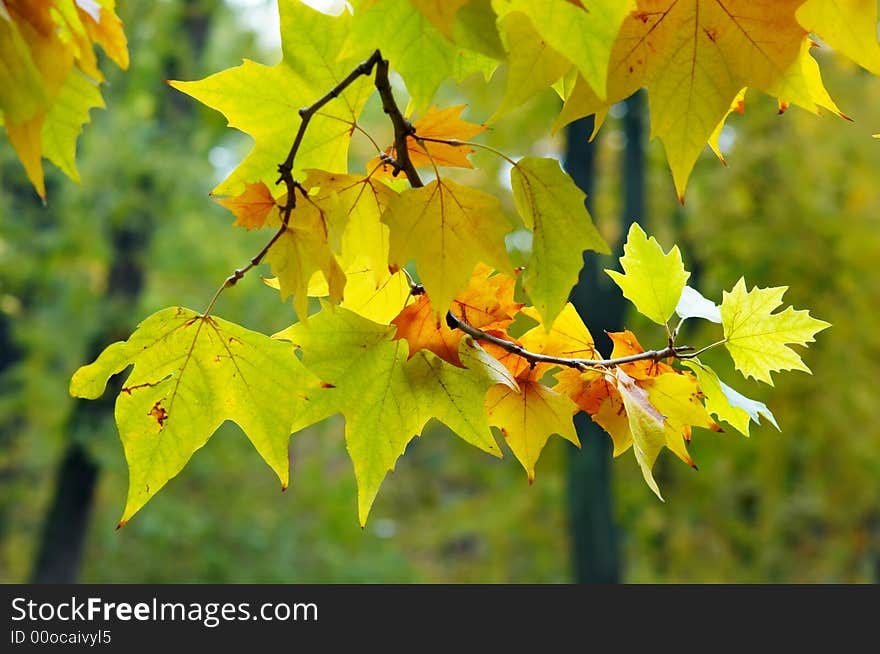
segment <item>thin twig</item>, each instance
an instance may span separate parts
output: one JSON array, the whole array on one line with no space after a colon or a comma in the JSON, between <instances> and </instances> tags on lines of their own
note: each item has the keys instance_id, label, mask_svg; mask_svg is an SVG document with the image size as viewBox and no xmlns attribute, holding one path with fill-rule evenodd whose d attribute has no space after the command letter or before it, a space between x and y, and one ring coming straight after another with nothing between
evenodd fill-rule
<instances>
[{"instance_id":1,"label":"thin twig","mask_svg":"<svg viewBox=\"0 0 880 654\"><path fill-rule=\"evenodd\" d=\"M375 67L375 86L381 97L384 111L391 119L394 129L398 158L395 162L395 172L404 171L411 185L415 187L424 186L409 158L406 137L414 132L412 125L403 116L395 101L388 76L389 66L388 61L382 58L381 53L377 48L371 56L353 69L348 75L314 103L297 111L302 120L285 161L278 165L279 177L275 184L285 183L287 190L287 197L284 205L280 206L281 226L265 246L244 267L237 269L226 278L203 313L205 317L209 315L223 291L234 285L248 272L259 264L271 248L287 229L291 213L296 205L296 190L308 201L314 203L301 183L293 178L293 164L311 119L325 105L338 96L360 77L369 75Z\"/></svg>"},{"instance_id":2,"label":"thin twig","mask_svg":"<svg viewBox=\"0 0 880 654\"><path fill-rule=\"evenodd\" d=\"M610 367L644 360L659 361L663 359L681 357L680 353L692 350L692 346L672 346L659 350L652 350L623 357L604 359L587 359L550 356L532 352L512 342L482 331L470 325L449 311L446 315L447 325L452 329L459 329L477 340L488 342L500 347L506 351L525 359L533 366L539 363L544 363L573 368L582 371L599 366Z\"/></svg>"}]
</instances>

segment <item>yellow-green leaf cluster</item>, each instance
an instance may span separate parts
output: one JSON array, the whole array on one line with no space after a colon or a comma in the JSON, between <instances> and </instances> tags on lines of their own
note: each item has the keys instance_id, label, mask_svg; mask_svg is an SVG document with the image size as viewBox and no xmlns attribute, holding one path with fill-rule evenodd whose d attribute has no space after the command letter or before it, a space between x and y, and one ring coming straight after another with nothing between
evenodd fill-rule
<instances>
[{"instance_id":1,"label":"yellow-green leaf cluster","mask_svg":"<svg viewBox=\"0 0 880 654\"><path fill-rule=\"evenodd\" d=\"M79 181L75 160L76 142L82 126L89 121L89 109L105 106L98 87L105 79L98 66L94 46L98 44L119 67L127 69L129 61L126 40L121 22L114 12L114 0L42 0L38 2L27 0L7 0L0 4L0 118L8 137L37 193L45 200L46 194L42 159L47 158L73 180Z\"/></svg>"}]
</instances>

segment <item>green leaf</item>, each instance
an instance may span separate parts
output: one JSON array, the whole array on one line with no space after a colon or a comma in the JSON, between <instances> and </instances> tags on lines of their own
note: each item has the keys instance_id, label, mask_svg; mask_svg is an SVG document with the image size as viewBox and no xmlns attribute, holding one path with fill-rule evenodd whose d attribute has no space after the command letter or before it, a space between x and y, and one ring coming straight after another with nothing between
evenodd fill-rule
<instances>
[{"instance_id":1,"label":"green leaf","mask_svg":"<svg viewBox=\"0 0 880 654\"><path fill-rule=\"evenodd\" d=\"M239 195L244 189L244 183L262 181L272 189L278 177L277 167L286 157L300 125L298 110L312 104L350 73L359 60L355 58L337 58L350 29L352 18L347 12L338 17L326 16L298 2L281 2L279 6L281 17L281 37L284 56L282 62L271 67L247 60L240 66L220 72L196 82L168 82L172 86L224 114L230 126L245 132L255 139L254 148L245 159L212 193L219 195ZM362 78L350 86L312 118L296 158L293 176L302 180L305 169L345 170L352 127L372 90L371 79Z\"/></svg>"},{"instance_id":2,"label":"green leaf","mask_svg":"<svg viewBox=\"0 0 880 654\"><path fill-rule=\"evenodd\" d=\"M585 79L601 99L605 99L608 68L612 48L625 18L636 5L633 0L588 0L585 9L565 0L545 0L541 3L530 0L493 0L492 5L500 19L513 12L522 12L531 20L535 29L552 48L575 64Z\"/></svg>"},{"instance_id":3,"label":"green leaf","mask_svg":"<svg viewBox=\"0 0 880 654\"><path fill-rule=\"evenodd\" d=\"M512 108L518 107L533 96L545 90L556 82L572 67L571 62L551 48L533 28L529 19L519 11L506 16L503 20L504 33L508 50L507 75L505 93L498 108L488 122L492 122Z\"/></svg>"},{"instance_id":4,"label":"green leaf","mask_svg":"<svg viewBox=\"0 0 880 654\"><path fill-rule=\"evenodd\" d=\"M498 451L485 417L483 401L488 387L496 381L482 372L456 368L424 350L407 362L408 348L403 340L390 341L395 328L375 323L347 310L326 305L321 312L310 318L308 325L297 323L275 336L293 341L303 351L303 363L324 380L326 388L314 395L304 422L342 412L346 420L345 437L358 485L358 509L360 524L364 525L381 483L411 441L432 417L438 418L468 442L497 456Z\"/></svg>"},{"instance_id":5,"label":"green leaf","mask_svg":"<svg viewBox=\"0 0 880 654\"><path fill-rule=\"evenodd\" d=\"M624 256L619 260L626 274L605 269L622 291L625 297L631 301L639 312L656 323L664 326L675 310L690 273L685 271L678 247L674 246L668 253L664 253L662 248L653 236L649 239L638 223L632 223L624 249Z\"/></svg>"},{"instance_id":6,"label":"green leaf","mask_svg":"<svg viewBox=\"0 0 880 654\"><path fill-rule=\"evenodd\" d=\"M584 203L585 195L561 168L557 160L548 158L524 157L511 170L511 183L517 209L527 228L533 230L532 253L524 274L524 287L539 313L544 325L551 325L566 303L571 289L577 281L579 272L583 264L583 250L593 250L609 255L610 249L595 227Z\"/></svg>"},{"instance_id":7,"label":"green leaf","mask_svg":"<svg viewBox=\"0 0 880 654\"><path fill-rule=\"evenodd\" d=\"M705 403L706 409L718 418L727 422L745 436L749 436L750 419L759 425L761 414L778 430L780 430L775 418L765 404L745 397L721 381L713 370L696 359L691 360L681 360L682 364L694 372L697 376L700 388L706 399Z\"/></svg>"},{"instance_id":8,"label":"green leaf","mask_svg":"<svg viewBox=\"0 0 880 654\"><path fill-rule=\"evenodd\" d=\"M790 306L780 313L771 313L782 304L782 298L788 287L757 288L747 291L744 277L740 279L730 292L725 291L720 309L726 346L737 369L746 377L753 377L772 386L771 372L786 370L810 371L796 352L787 345L804 345L814 341L815 334L831 325L827 322L812 318L807 310L796 310Z\"/></svg>"},{"instance_id":9,"label":"green leaf","mask_svg":"<svg viewBox=\"0 0 880 654\"><path fill-rule=\"evenodd\" d=\"M343 54L347 56L357 53L364 56L366 43L370 48L381 47L382 55L403 78L415 109L420 112L427 109L441 83L453 76L460 80L474 72L486 73L487 69L494 69L496 63L487 57L475 52L458 47L448 40L428 18L409 2L397 0L381 0L365 11L356 13Z\"/></svg>"},{"instance_id":10,"label":"green leaf","mask_svg":"<svg viewBox=\"0 0 880 654\"><path fill-rule=\"evenodd\" d=\"M487 193L446 180L435 180L424 187L407 189L391 200L381 220L390 227L390 262L398 267L406 265L411 259L415 261L419 274L433 306L438 313L445 313L457 293L468 285L471 273L477 263L482 262L502 272L510 272L511 268L504 241L505 234L511 231L511 225L502 212L499 201Z\"/></svg>"},{"instance_id":11,"label":"green leaf","mask_svg":"<svg viewBox=\"0 0 880 654\"><path fill-rule=\"evenodd\" d=\"M286 488L289 478L288 444L297 404L303 396L317 390L318 380L301 365L290 346L216 317L204 317L188 309L169 307L145 319L127 341L110 344L93 363L79 369L70 381L70 394L93 400L102 395L109 377L135 364L116 401L115 416L129 468L129 496L119 525L124 524L172 478L181 471L195 451L202 447L221 424L230 419L238 424Z\"/></svg>"}]
</instances>

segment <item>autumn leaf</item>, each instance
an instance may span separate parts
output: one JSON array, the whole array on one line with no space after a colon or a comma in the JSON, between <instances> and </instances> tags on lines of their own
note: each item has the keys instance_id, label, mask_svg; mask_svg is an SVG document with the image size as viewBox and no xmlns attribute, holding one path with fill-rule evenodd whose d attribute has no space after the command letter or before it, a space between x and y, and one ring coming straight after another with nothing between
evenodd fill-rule
<instances>
[{"instance_id":1,"label":"autumn leaf","mask_svg":"<svg viewBox=\"0 0 880 654\"><path fill-rule=\"evenodd\" d=\"M270 247L265 258L277 280L282 302L292 295L295 310L301 319L308 318L308 294L309 282L316 273L321 273L328 286L328 294L333 302L341 302L346 281L345 274L336 258L334 248L330 247L334 236L340 239L347 216L338 203L326 211L314 204L306 201L301 201L291 214L288 223L281 234ZM281 227L274 219L269 221L269 227Z\"/></svg>"},{"instance_id":2,"label":"autumn leaf","mask_svg":"<svg viewBox=\"0 0 880 654\"><path fill-rule=\"evenodd\" d=\"M98 86L104 78L97 64L94 46L99 44L115 63L125 70L128 66L128 52L121 22L114 12L114 2L108 2L84 8L78 4L49 0L38 3L9 0L4 6L4 15L0 16L0 54L4 65L0 67L0 115L9 139L38 195L45 200L46 196L42 159L46 157L74 181L79 181L75 160L76 142L83 125L88 122L91 108L104 106Z\"/></svg>"},{"instance_id":3,"label":"autumn leaf","mask_svg":"<svg viewBox=\"0 0 880 654\"><path fill-rule=\"evenodd\" d=\"M420 350L425 349L431 351L442 359L457 366L462 365L458 355L458 345L463 335L461 331L451 329L443 318L433 308L427 295L422 294L390 322L398 328L393 339L405 339L408 345L410 359Z\"/></svg>"},{"instance_id":4,"label":"autumn leaf","mask_svg":"<svg viewBox=\"0 0 880 654\"><path fill-rule=\"evenodd\" d=\"M759 425L762 414L779 431L779 427L774 416L764 403L747 398L732 388L721 382L714 370L703 364L697 359L683 360L682 364L694 372L698 379L701 391L705 397L705 408L719 419L727 422L745 436L749 436L750 419Z\"/></svg>"},{"instance_id":5,"label":"autumn leaf","mask_svg":"<svg viewBox=\"0 0 880 654\"><path fill-rule=\"evenodd\" d=\"M453 38L453 27L456 15L462 7L468 3L468 0L410 0L410 2L420 10L423 15L448 38Z\"/></svg>"},{"instance_id":6,"label":"autumn leaf","mask_svg":"<svg viewBox=\"0 0 880 654\"><path fill-rule=\"evenodd\" d=\"M794 103L816 114L823 108L840 113L823 86L817 63L809 53L810 39L794 14L804 0L769 1L733 0L724 3L700 0L638 0L637 9L625 17L608 58L607 84L584 73L584 83L576 84L563 110L565 123L594 112L601 121L610 106L630 96L641 87L647 87L650 105L652 136L663 141L679 198L683 201L687 179L704 146L728 114L735 99L744 87L756 88L778 98L783 108ZM576 51L561 47L557 50L578 64Z\"/></svg>"},{"instance_id":7,"label":"autumn leaf","mask_svg":"<svg viewBox=\"0 0 880 654\"><path fill-rule=\"evenodd\" d=\"M504 273L511 273L511 265L507 256L504 237L511 227L496 198L476 189L464 186L451 181L437 179L422 187L407 189L391 201L381 220L390 227L390 262L399 268L414 260L422 282L435 310L440 314L445 313L459 291L466 287L471 272L480 261Z\"/></svg>"},{"instance_id":8,"label":"autumn leaf","mask_svg":"<svg viewBox=\"0 0 880 654\"><path fill-rule=\"evenodd\" d=\"M596 229L584 204L585 195L561 168L557 160L548 158L524 157L511 168L511 182L516 207L526 227L533 232L531 255L524 273L524 287L546 325L551 324L563 307L583 265L583 251L591 250L610 255L610 249Z\"/></svg>"},{"instance_id":9,"label":"autumn leaf","mask_svg":"<svg viewBox=\"0 0 880 654\"><path fill-rule=\"evenodd\" d=\"M687 450L686 443L690 441L692 427L700 427L716 431L721 431L720 427L712 420L703 403L697 380L692 374L676 372L663 373L655 377L635 382L647 392L649 401L664 416L665 445L687 464L696 469L696 465Z\"/></svg>"},{"instance_id":10,"label":"autumn leaf","mask_svg":"<svg viewBox=\"0 0 880 654\"><path fill-rule=\"evenodd\" d=\"M609 73L608 62L623 21L635 6L635 2L630 0L590 0L588 11L566 0L551 0L539 3L528 0L495 0L492 5L501 20L512 12L521 12L530 19L534 28L549 46L572 62L587 81L603 97Z\"/></svg>"},{"instance_id":11,"label":"autumn leaf","mask_svg":"<svg viewBox=\"0 0 880 654\"><path fill-rule=\"evenodd\" d=\"M665 326L668 320L675 311L690 273L685 271L678 247L674 246L668 253L664 253L660 245L653 236L649 239L638 223L632 223L624 248L624 256L619 259L625 274L609 270L605 271L623 291L624 296L632 302L640 313L658 324Z\"/></svg>"},{"instance_id":12,"label":"autumn leaf","mask_svg":"<svg viewBox=\"0 0 880 654\"><path fill-rule=\"evenodd\" d=\"M266 185L262 182L251 183L246 181L244 192L237 196L230 198L214 198L215 202L231 211L237 217L233 225L243 227L249 230L263 227L271 211L279 206Z\"/></svg>"},{"instance_id":13,"label":"autumn leaf","mask_svg":"<svg viewBox=\"0 0 880 654\"><path fill-rule=\"evenodd\" d=\"M488 122L493 122L510 109L520 106L533 96L547 89L563 76L572 66L571 62L552 48L547 43L534 28L527 16L519 12L513 12L498 21L504 26L501 30L508 53L507 66L507 77L504 95L497 109Z\"/></svg>"},{"instance_id":14,"label":"autumn leaf","mask_svg":"<svg viewBox=\"0 0 880 654\"><path fill-rule=\"evenodd\" d=\"M504 274L494 274L491 268L479 263L475 268L468 287L457 295L451 306L452 313L477 329L503 330L512 322L522 305L514 301L515 279ZM395 338L405 338L409 344L410 358L420 349L427 349L448 362L458 366L462 365L458 355L460 342L465 333L449 328L444 317L432 307L428 294L424 293L402 311L392 322L398 329Z\"/></svg>"},{"instance_id":15,"label":"autumn leaf","mask_svg":"<svg viewBox=\"0 0 880 654\"><path fill-rule=\"evenodd\" d=\"M277 165L285 160L300 124L298 110L315 102L348 74L360 60L357 53L347 58L338 55L351 29L352 16L344 12L339 18L324 15L298 2L283 2L279 4L283 60L275 66L267 66L248 60L236 68L231 68L194 82L170 81L170 85L224 114L230 126L249 134L254 140L254 148L230 175L213 190L213 194L235 196L244 190L245 182L264 182L267 186L274 184L278 176ZM348 87L335 102L329 104L311 119L308 130L298 151L292 175L303 180L306 169L345 170L352 128L373 88L369 79L361 78Z\"/></svg>"},{"instance_id":16,"label":"autumn leaf","mask_svg":"<svg viewBox=\"0 0 880 654\"><path fill-rule=\"evenodd\" d=\"M394 328L372 322L344 309L326 307L307 324L298 323L275 336L294 342L303 351L303 363L323 380L325 388L312 398L319 407L314 414L322 416L340 412L346 417L345 438L358 483L358 509L360 524L364 525L380 485L412 438L419 434L427 421L434 416L449 426L465 440L493 454L498 453L484 413L483 400L487 387L498 382L499 378L453 367L425 351L408 362L405 343L390 340Z\"/></svg>"},{"instance_id":17,"label":"autumn leaf","mask_svg":"<svg viewBox=\"0 0 880 654\"><path fill-rule=\"evenodd\" d=\"M810 317L808 310L796 310L790 306L778 313L771 313L780 306L787 287L761 288L755 287L750 291L746 290L745 280L741 278L730 292L725 291L720 309L724 331L724 343L734 361L735 367L746 377L752 377L773 386L771 372L786 370L810 371L799 356L789 345L805 345L813 341L816 333L830 326L827 322Z\"/></svg>"},{"instance_id":18,"label":"autumn leaf","mask_svg":"<svg viewBox=\"0 0 880 654\"><path fill-rule=\"evenodd\" d=\"M863 67L876 75L880 75L880 47L876 28L877 22L877 4L869 0L837 0L830 2L823 0L806 0L795 10L798 22L809 31L818 34L825 43L835 50L839 51Z\"/></svg>"},{"instance_id":19,"label":"autumn leaf","mask_svg":"<svg viewBox=\"0 0 880 654\"><path fill-rule=\"evenodd\" d=\"M346 45L342 49L342 56L364 59L370 49L381 43L382 55L389 60L392 66L402 76L416 111L422 111L428 107L441 83L448 78L461 80L476 72L489 76L498 63L484 55L453 43L436 27L431 19L409 2L397 0L380 0L361 12L357 12L357 18L352 24Z\"/></svg>"},{"instance_id":20,"label":"autumn leaf","mask_svg":"<svg viewBox=\"0 0 880 654\"><path fill-rule=\"evenodd\" d=\"M430 108L423 117L413 123L415 134L407 136L407 149L411 162L415 167L434 166L473 168L467 156L475 150L465 145L453 145L420 139L437 139L463 142L488 128L462 120L459 116L467 105L458 105L438 110L434 107ZM367 164L367 171L374 171L373 177L392 177L393 167L377 156ZM385 150L385 154L393 158L397 156L396 149L393 145Z\"/></svg>"},{"instance_id":21,"label":"autumn leaf","mask_svg":"<svg viewBox=\"0 0 880 654\"><path fill-rule=\"evenodd\" d=\"M277 475L283 488L289 484L288 440L298 397L317 391L319 381L301 365L290 346L216 317L204 317L188 309L174 307L162 310L143 321L127 341L110 344L93 363L79 369L70 381L70 394L76 397L95 399L102 395L109 377L135 364L116 401L115 417L129 467L129 496L119 525L124 524L172 478L181 471L195 451L202 447L221 424L228 420L236 422Z\"/></svg>"},{"instance_id":22,"label":"autumn leaf","mask_svg":"<svg viewBox=\"0 0 880 654\"><path fill-rule=\"evenodd\" d=\"M366 260L375 274L375 283L379 284L388 277L389 228L380 221L381 216L397 193L387 185L374 178L328 172L320 170L309 170L303 185L312 191L310 201L327 212L340 211L347 217L338 248L340 263L348 270L357 260Z\"/></svg>"},{"instance_id":23,"label":"autumn leaf","mask_svg":"<svg viewBox=\"0 0 880 654\"><path fill-rule=\"evenodd\" d=\"M666 442L666 438L663 415L653 405L647 392L622 370L621 368L615 369L616 387L620 394L626 412L634 453L646 483L661 500L663 499L652 473L653 464Z\"/></svg>"},{"instance_id":24,"label":"autumn leaf","mask_svg":"<svg viewBox=\"0 0 880 654\"><path fill-rule=\"evenodd\" d=\"M500 428L509 447L526 472L530 483L535 480L535 465L547 441L552 434L558 434L575 445L580 446L571 418L578 408L569 398L535 381L526 379L519 381L519 391L500 384L493 386L486 396L486 410L491 424Z\"/></svg>"}]
</instances>

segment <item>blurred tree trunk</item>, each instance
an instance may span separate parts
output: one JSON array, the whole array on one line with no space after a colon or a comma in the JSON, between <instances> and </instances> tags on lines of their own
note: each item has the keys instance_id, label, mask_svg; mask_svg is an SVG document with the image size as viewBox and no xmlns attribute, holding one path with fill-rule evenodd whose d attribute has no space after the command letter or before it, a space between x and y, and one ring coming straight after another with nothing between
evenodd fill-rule
<instances>
[{"instance_id":1,"label":"blurred tree trunk","mask_svg":"<svg viewBox=\"0 0 880 654\"><path fill-rule=\"evenodd\" d=\"M608 435L582 412L574 421L583 448L579 450L572 449L568 462L568 496L574 578L577 583L619 583L621 575L618 529L614 521L611 482L612 445ZM610 354L611 344L605 332L622 330L625 308L624 298L603 272L622 252L622 243L613 244L614 260L588 253L578 282L571 294L571 300L593 335L599 350L604 354ZM625 236L631 223L645 218L645 171L642 92L625 101L626 112L623 118L625 145L623 154L621 234ZM593 129L593 117L587 117L568 126L564 167L587 196L588 207L596 174L595 157L596 143L587 141Z\"/></svg>"},{"instance_id":2,"label":"blurred tree trunk","mask_svg":"<svg viewBox=\"0 0 880 654\"><path fill-rule=\"evenodd\" d=\"M112 423L115 402L121 383L116 375L111 380L103 397L98 401L78 400L70 416L65 430L70 438L57 472L55 490L44 524L31 576L31 583L72 583L77 580L100 468L81 439L94 433L99 425ZM111 342L127 338L133 327L132 322L143 285L149 244L157 221L148 207L142 212L111 223L107 238L113 245L108 281L104 327L88 348L91 361ZM167 55L163 66L165 79L186 79L205 47L211 16L218 4L218 0L185 0L179 14L179 25L167 26L186 36L189 47L176 49ZM193 118L192 104L182 100L182 94L171 93L160 107L160 118L166 126ZM141 191L149 191L149 175L136 178Z\"/></svg>"}]
</instances>

